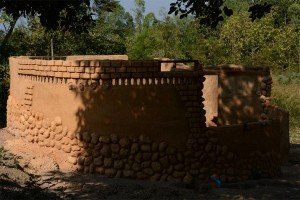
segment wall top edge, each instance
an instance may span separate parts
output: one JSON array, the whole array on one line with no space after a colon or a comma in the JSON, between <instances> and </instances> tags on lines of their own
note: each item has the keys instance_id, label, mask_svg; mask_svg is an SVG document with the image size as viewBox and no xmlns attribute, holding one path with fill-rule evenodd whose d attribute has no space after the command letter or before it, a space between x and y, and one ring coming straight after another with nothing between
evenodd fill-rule
<instances>
[{"instance_id":1,"label":"wall top edge","mask_svg":"<svg viewBox=\"0 0 300 200\"><path fill-rule=\"evenodd\" d=\"M221 128L241 128L247 130L252 128L253 127L266 127L272 125L273 123L277 123L279 121L276 119L270 119L272 120L257 121L251 122L247 122L239 124L224 125L220 126L215 126L207 127L208 130L217 130Z\"/></svg>"},{"instance_id":2,"label":"wall top edge","mask_svg":"<svg viewBox=\"0 0 300 200\"><path fill-rule=\"evenodd\" d=\"M129 62L142 62L140 63L147 62L167 63L195 63L199 64L199 60L188 60L182 59L168 60L152 59L142 60L138 60L134 59L130 60L123 58L125 59L117 59L111 58L113 59L103 58L99 58L95 57L95 59L88 59L84 58L80 59L68 59L68 57L64 56L46 57L40 56L42 57L36 56L38 57L24 56L19 56L15 57L10 57L16 59L20 62L24 61L25 63L26 61L29 62L25 64L35 64L39 62L47 62L51 63L56 61L59 62L87 62L104 61L111 62L109 61L116 62L120 61Z\"/></svg>"},{"instance_id":3,"label":"wall top edge","mask_svg":"<svg viewBox=\"0 0 300 200\"><path fill-rule=\"evenodd\" d=\"M261 71L268 72L270 71L269 67L263 66L247 66L231 64L226 64L228 65L211 66L208 66L204 67L204 70L208 72L206 73L211 73L216 72L214 73L227 72L231 72L248 71Z\"/></svg>"}]
</instances>

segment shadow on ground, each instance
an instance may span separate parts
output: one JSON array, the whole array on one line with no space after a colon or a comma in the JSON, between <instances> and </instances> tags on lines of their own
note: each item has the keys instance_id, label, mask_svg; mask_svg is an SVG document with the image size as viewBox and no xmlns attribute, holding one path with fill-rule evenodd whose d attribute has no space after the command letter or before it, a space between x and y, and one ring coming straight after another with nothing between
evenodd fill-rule
<instances>
[{"instance_id":1,"label":"shadow on ground","mask_svg":"<svg viewBox=\"0 0 300 200\"><path fill-rule=\"evenodd\" d=\"M52 186L47 189L50 191L59 191L58 196L63 197L63 199L164 199L168 200L175 199L255 199L276 199L280 200L285 199L298 199L300 195L300 183L299 181L300 169L299 165L290 165L285 168L284 171L293 172L292 174L287 174L283 177L279 177L275 179L268 179L254 180L228 184L224 184L222 188L215 188L213 183L211 184L201 184L195 182L189 185L178 183L157 182L112 178L96 175L86 174L70 173L50 172L44 176L52 177ZM40 187L44 187L42 183Z\"/></svg>"}]
</instances>

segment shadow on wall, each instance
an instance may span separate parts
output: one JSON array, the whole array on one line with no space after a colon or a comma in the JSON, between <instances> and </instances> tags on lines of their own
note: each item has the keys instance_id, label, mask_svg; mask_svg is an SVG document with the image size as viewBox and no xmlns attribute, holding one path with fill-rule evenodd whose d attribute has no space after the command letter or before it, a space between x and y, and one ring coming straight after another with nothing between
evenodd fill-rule
<instances>
[{"instance_id":1,"label":"shadow on wall","mask_svg":"<svg viewBox=\"0 0 300 200\"><path fill-rule=\"evenodd\" d=\"M186 134L181 134L189 130L184 116L185 112L184 108L181 104L180 98L174 86L170 86L158 87L154 85L150 86L133 86L125 85L121 86L111 85L98 85L90 86L86 83L82 83L82 91L76 91L76 96L81 98L82 102L82 106L78 110L76 114L77 118L77 132L105 136L114 135L138 137L140 134L161 141L167 141L174 146L184 149L186 138Z\"/></svg>"},{"instance_id":2,"label":"shadow on wall","mask_svg":"<svg viewBox=\"0 0 300 200\"><path fill-rule=\"evenodd\" d=\"M75 85L71 86L72 91L81 99L82 104L76 112L77 122L77 136L79 144L81 148L75 156L78 157L77 162L78 170L90 173L96 173L113 177L119 177L143 179L147 178L151 180L171 180L170 175L174 171L173 166L179 162L183 162L183 155L180 151L184 150L186 146L190 129L189 122L186 117L186 108L181 99L180 93L173 84L158 85L148 83L149 79L118 79L100 80L101 84L94 82L79 82ZM184 177L186 173L182 170L184 165L180 164L174 177L178 179Z\"/></svg>"},{"instance_id":3,"label":"shadow on wall","mask_svg":"<svg viewBox=\"0 0 300 200\"><path fill-rule=\"evenodd\" d=\"M238 124L258 121L268 119L267 115L269 111L272 80L268 68L248 67L233 65L225 65L221 66L205 67L205 76L207 80L204 91L204 97L207 101L206 105L207 113L207 126L225 125Z\"/></svg>"}]
</instances>

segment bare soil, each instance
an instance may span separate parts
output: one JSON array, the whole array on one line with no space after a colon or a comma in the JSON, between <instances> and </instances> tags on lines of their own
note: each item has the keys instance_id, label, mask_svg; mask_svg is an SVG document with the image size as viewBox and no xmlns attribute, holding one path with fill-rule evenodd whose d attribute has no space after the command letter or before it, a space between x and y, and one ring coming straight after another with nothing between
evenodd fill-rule
<instances>
[{"instance_id":1,"label":"bare soil","mask_svg":"<svg viewBox=\"0 0 300 200\"><path fill-rule=\"evenodd\" d=\"M0 129L0 146L5 147L0 149L0 199L105 199L210 199L276 199L280 200L285 199L300 199L300 144L295 144L291 146L290 157L289 163L282 167L283 176L272 179L266 179L254 180L230 184L224 184L222 188L215 188L213 184L202 184L197 182L187 185L180 183L154 182L125 179L110 178L102 176L78 173L74 173L74 167L67 162L67 155L62 152L28 143L16 137L5 129Z\"/></svg>"}]
</instances>

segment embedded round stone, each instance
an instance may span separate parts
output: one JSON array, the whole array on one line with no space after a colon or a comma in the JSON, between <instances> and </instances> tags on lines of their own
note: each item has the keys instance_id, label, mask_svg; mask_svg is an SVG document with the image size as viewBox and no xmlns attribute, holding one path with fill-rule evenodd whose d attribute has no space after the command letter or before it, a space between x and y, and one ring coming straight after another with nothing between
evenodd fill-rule
<instances>
[{"instance_id":1,"label":"embedded round stone","mask_svg":"<svg viewBox=\"0 0 300 200\"><path fill-rule=\"evenodd\" d=\"M111 134L110 137L112 143L118 143L118 135L114 134Z\"/></svg>"},{"instance_id":2,"label":"embedded round stone","mask_svg":"<svg viewBox=\"0 0 300 200\"><path fill-rule=\"evenodd\" d=\"M172 147L168 147L166 150L166 153L170 155L172 155L176 153L176 149Z\"/></svg>"},{"instance_id":3,"label":"embedded round stone","mask_svg":"<svg viewBox=\"0 0 300 200\"><path fill-rule=\"evenodd\" d=\"M55 136L55 140L58 141L62 140L63 136L62 134L56 134Z\"/></svg>"},{"instance_id":4,"label":"embedded round stone","mask_svg":"<svg viewBox=\"0 0 300 200\"><path fill-rule=\"evenodd\" d=\"M189 174L186 174L183 179L183 181L185 184L189 184L193 181L193 177Z\"/></svg>"},{"instance_id":5,"label":"embedded round stone","mask_svg":"<svg viewBox=\"0 0 300 200\"><path fill-rule=\"evenodd\" d=\"M91 137L89 133L88 132L85 132L81 133L83 141L86 141L84 142L89 143L91 139Z\"/></svg>"},{"instance_id":6,"label":"embedded round stone","mask_svg":"<svg viewBox=\"0 0 300 200\"><path fill-rule=\"evenodd\" d=\"M63 128L62 132L63 136L67 136L68 132L68 128L67 127L63 127Z\"/></svg>"},{"instance_id":7,"label":"embedded round stone","mask_svg":"<svg viewBox=\"0 0 300 200\"><path fill-rule=\"evenodd\" d=\"M168 146L166 142L161 142L159 145L159 151L162 152L166 150L167 146Z\"/></svg>"},{"instance_id":8,"label":"embedded round stone","mask_svg":"<svg viewBox=\"0 0 300 200\"><path fill-rule=\"evenodd\" d=\"M61 134L63 130L63 127L61 126L56 126L55 130L55 134Z\"/></svg>"},{"instance_id":9,"label":"embedded round stone","mask_svg":"<svg viewBox=\"0 0 300 200\"><path fill-rule=\"evenodd\" d=\"M158 145L159 147L158 143L154 142L153 141L152 148L153 153L154 152L158 151Z\"/></svg>"},{"instance_id":10,"label":"embedded round stone","mask_svg":"<svg viewBox=\"0 0 300 200\"><path fill-rule=\"evenodd\" d=\"M159 162L164 166L162 167L167 168L169 165L169 161L167 156L164 157L160 159L159 158Z\"/></svg>"},{"instance_id":11,"label":"embedded round stone","mask_svg":"<svg viewBox=\"0 0 300 200\"><path fill-rule=\"evenodd\" d=\"M65 146L62 148L65 153L70 153L71 151L71 147L67 146Z\"/></svg>"},{"instance_id":12,"label":"embedded round stone","mask_svg":"<svg viewBox=\"0 0 300 200\"><path fill-rule=\"evenodd\" d=\"M122 158L126 158L129 154L129 149L127 149L121 148L119 154Z\"/></svg>"},{"instance_id":13,"label":"embedded round stone","mask_svg":"<svg viewBox=\"0 0 300 200\"><path fill-rule=\"evenodd\" d=\"M114 168L117 169L122 169L124 166L124 162L121 160L115 160L114 163Z\"/></svg>"},{"instance_id":14,"label":"embedded round stone","mask_svg":"<svg viewBox=\"0 0 300 200\"><path fill-rule=\"evenodd\" d=\"M153 141L147 136L145 135L141 135L140 134L139 139L142 143L146 143L149 144Z\"/></svg>"},{"instance_id":15,"label":"embedded round stone","mask_svg":"<svg viewBox=\"0 0 300 200\"><path fill-rule=\"evenodd\" d=\"M94 160L94 165L98 166L102 166L103 164L103 159L100 157L96 158Z\"/></svg>"},{"instance_id":16,"label":"embedded round stone","mask_svg":"<svg viewBox=\"0 0 300 200\"><path fill-rule=\"evenodd\" d=\"M133 177L134 173L134 171L132 170L124 170L123 172L123 176L127 178L132 177Z\"/></svg>"},{"instance_id":17,"label":"embedded round stone","mask_svg":"<svg viewBox=\"0 0 300 200\"><path fill-rule=\"evenodd\" d=\"M111 144L111 151L114 153L119 153L120 149L120 146L117 144Z\"/></svg>"},{"instance_id":18,"label":"embedded round stone","mask_svg":"<svg viewBox=\"0 0 300 200\"><path fill-rule=\"evenodd\" d=\"M95 145L96 144L98 143L99 138L98 134L94 133L91 133L91 143Z\"/></svg>"},{"instance_id":19,"label":"embedded round stone","mask_svg":"<svg viewBox=\"0 0 300 200\"><path fill-rule=\"evenodd\" d=\"M157 161L159 157L159 153L157 151L156 153L152 154L151 160L153 161Z\"/></svg>"},{"instance_id":20,"label":"embedded round stone","mask_svg":"<svg viewBox=\"0 0 300 200\"><path fill-rule=\"evenodd\" d=\"M151 168L146 168L142 171L144 171L145 174L146 172L146 174L151 176L152 174L153 176L154 172Z\"/></svg>"},{"instance_id":21,"label":"embedded round stone","mask_svg":"<svg viewBox=\"0 0 300 200\"><path fill-rule=\"evenodd\" d=\"M264 82L262 82L261 85L261 89L264 90L267 88L267 84Z\"/></svg>"},{"instance_id":22,"label":"embedded round stone","mask_svg":"<svg viewBox=\"0 0 300 200\"><path fill-rule=\"evenodd\" d=\"M119 143L122 148L126 148L130 146L130 142L129 138L126 137L122 137L119 141Z\"/></svg>"},{"instance_id":23,"label":"embedded round stone","mask_svg":"<svg viewBox=\"0 0 300 200\"><path fill-rule=\"evenodd\" d=\"M87 157L86 157L84 161L84 165L87 166L91 164L93 160L93 157L91 156Z\"/></svg>"},{"instance_id":24,"label":"embedded round stone","mask_svg":"<svg viewBox=\"0 0 300 200\"><path fill-rule=\"evenodd\" d=\"M106 176L113 177L116 175L117 171L116 169L110 168L109 169L105 169L105 172L104 173Z\"/></svg>"},{"instance_id":25,"label":"embedded round stone","mask_svg":"<svg viewBox=\"0 0 300 200\"><path fill-rule=\"evenodd\" d=\"M159 172L162 171L162 167L160 163L158 162L152 162L151 166L152 168L155 172Z\"/></svg>"},{"instance_id":26,"label":"embedded round stone","mask_svg":"<svg viewBox=\"0 0 300 200\"><path fill-rule=\"evenodd\" d=\"M45 137L46 139L50 137L50 131L48 130L46 130L43 135L44 135L44 139Z\"/></svg>"},{"instance_id":27,"label":"embedded round stone","mask_svg":"<svg viewBox=\"0 0 300 200\"><path fill-rule=\"evenodd\" d=\"M111 167L113 166L113 159L111 158L104 158L103 165L104 163L104 167L108 167L106 168Z\"/></svg>"},{"instance_id":28,"label":"embedded round stone","mask_svg":"<svg viewBox=\"0 0 300 200\"><path fill-rule=\"evenodd\" d=\"M80 151L81 149L82 148L76 145L73 145L72 147L72 151Z\"/></svg>"},{"instance_id":29,"label":"embedded round stone","mask_svg":"<svg viewBox=\"0 0 300 200\"><path fill-rule=\"evenodd\" d=\"M135 154L139 151L139 147L137 143L133 143L131 147L131 154Z\"/></svg>"},{"instance_id":30,"label":"embedded round stone","mask_svg":"<svg viewBox=\"0 0 300 200\"><path fill-rule=\"evenodd\" d=\"M212 143L208 143L205 148L205 151L208 152L212 150Z\"/></svg>"},{"instance_id":31,"label":"embedded round stone","mask_svg":"<svg viewBox=\"0 0 300 200\"><path fill-rule=\"evenodd\" d=\"M99 138L99 142L108 144L109 142L110 144L110 137L108 136L100 136Z\"/></svg>"},{"instance_id":32,"label":"embedded round stone","mask_svg":"<svg viewBox=\"0 0 300 200\"><path fill-rule=\"evenodd\" d=\"M55 124L55 125L59 126L62 125L62 121L61 117L57 116L57 118L56 116L54 120Z\"/></svg>"},{"instance_id":33,"label":"embedded round stone","mask_svg":"<svg viewBox=\"0 0 300 200\"><path fill-rule=\"evenodd\" d=\"M74 165L78 164L77 163L77 158L69 156L67 159L68 162Z\"/></svg>"},{"instance_id":34,"label":"embedded round stone","mask_svg":"<svg viewBox=\"0 0 300 200\"><path fill-rule=\"evenodd\" d=\"M138 179L143 179L147 178L147 175L143 172L138 172L137 171L136 176Z\"/></svg>"},{"instance_id":35,"label":"embedded round stone","mask_svg":"<svg viewBox=\"0 0 300 200\"><path fill-rule=\"evenodd\" d=\"M148 144L145 144L141 145L141 150L145 152L150 152L151 150L151 146Z\"/></svg>"},{"instance_id":36,"label":"embedded round stone","mask_svg":"<svg viewBox=\"0 0 300 200\"><path fill-rule=\"evenodd\" d=\"M84 163L85 157L80 156L80 157L77 158L77 162L79 165L83 165Z\"/></svg>"}]
</instances>

